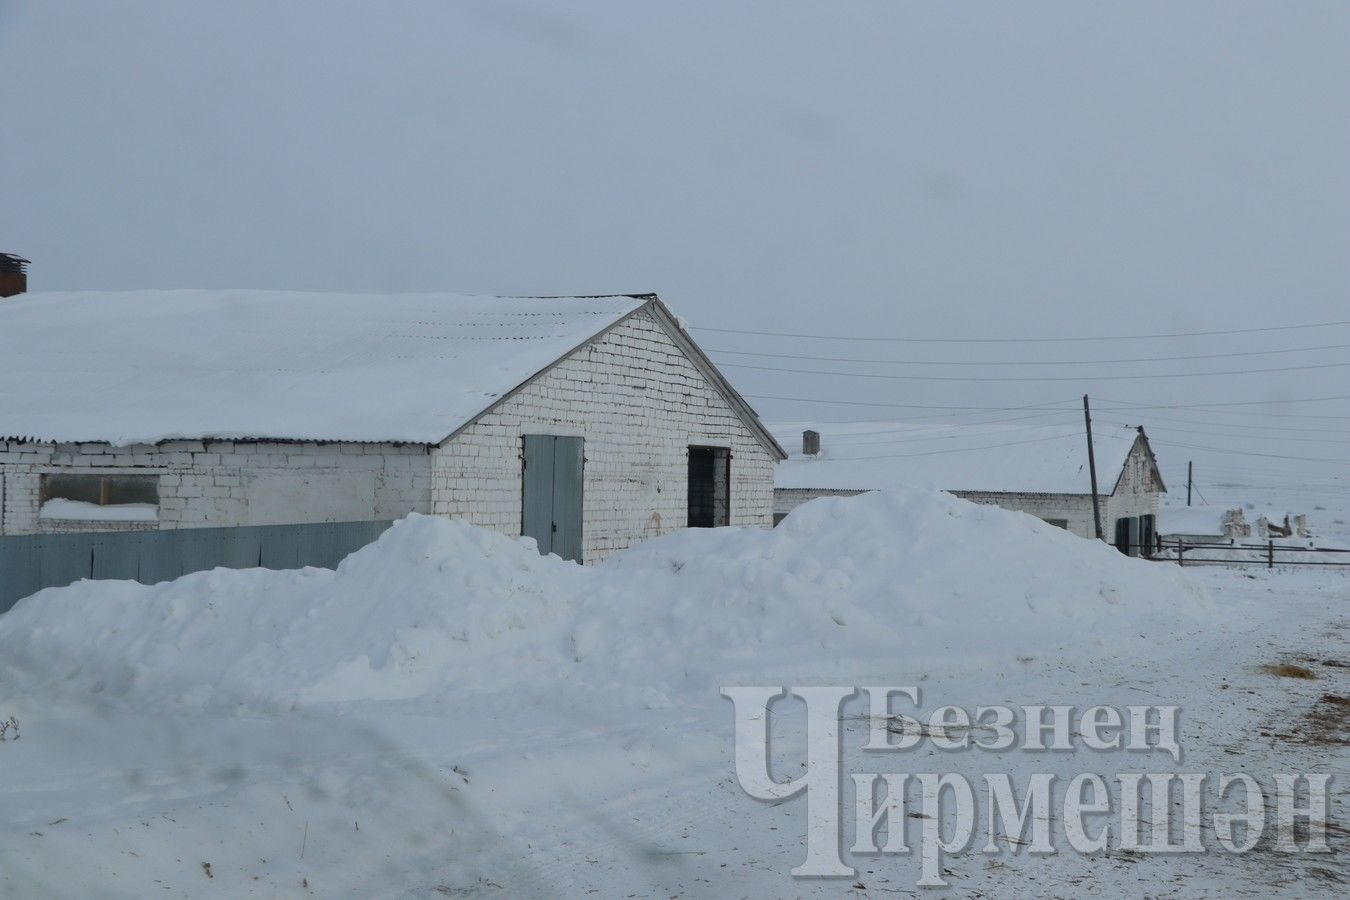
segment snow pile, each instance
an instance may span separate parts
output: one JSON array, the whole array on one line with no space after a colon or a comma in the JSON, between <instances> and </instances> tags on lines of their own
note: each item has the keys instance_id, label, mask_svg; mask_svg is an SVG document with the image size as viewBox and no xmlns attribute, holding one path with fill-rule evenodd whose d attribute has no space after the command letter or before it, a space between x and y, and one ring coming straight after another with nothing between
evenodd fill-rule
<instances>
[{"instance_id":1,"label":"snow pile","mask_svg":"<svg viewBox=\"0 0 1350 900\"><path fill-rule=\"evenodd\" d=\"M214 570L151 587L128 582L84 582L34 595L0 618L0 683L31 697L42 691L187 709L259 710L366 701L436 704L517 687L544 696L568 692L660 706L737 681L881 678L957 659L995 670L1028 653L1082 656L1170 631L1205 607L1204 597L1174 569L1125 558L1104 544L1080 539L1028 516L976 505L940 493L903 491L815 501L799 508L777 529L688 530L657 539L589 569L537 554L531 540L510 538L456 521L413 515L331 571Z\"/></svg>"}]
</instances>

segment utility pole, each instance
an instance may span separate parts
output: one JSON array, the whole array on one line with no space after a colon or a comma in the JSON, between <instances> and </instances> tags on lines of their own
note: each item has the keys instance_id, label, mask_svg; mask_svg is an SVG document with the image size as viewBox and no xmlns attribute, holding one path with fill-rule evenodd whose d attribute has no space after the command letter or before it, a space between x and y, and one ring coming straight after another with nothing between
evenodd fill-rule
<instances>
[{"instance_id":1,"label":"utility pole","mask_svg":"<svg viewBox=\"0 0 1350 900\"><path fill-rule=\"evenodd\" d=\"M1187 497L1187 507L1192 506L1191 502L1193 479L1193 461L1188 461Z\"/></svg>"},{"instance_id":2,"label":"utility pole","mask_svg":"<svg viewBox=\"0 0 1350 900\"><path fill-rule=\"evenodd\" d=\"M1083 403L1088 449L1088 458L1091 482L1092 500L1095 532L1097 540L1104 540L1099 504L1097 479L1093 444L1089 402L1089 398L1086 393L1083 397Z\"/></svg>"}]
</instances>

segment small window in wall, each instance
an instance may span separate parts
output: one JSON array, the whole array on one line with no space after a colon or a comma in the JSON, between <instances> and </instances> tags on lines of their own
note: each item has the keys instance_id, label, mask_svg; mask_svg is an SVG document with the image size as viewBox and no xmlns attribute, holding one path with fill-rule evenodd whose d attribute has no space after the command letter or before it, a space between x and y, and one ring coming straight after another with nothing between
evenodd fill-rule
<instances>
[{"instance_id":1,"label":"small window in wall","mask_svg":"<svg viewBox=\"0 0 1350 900\"><path fill-rule=\"evenodd\" d=\"M155 521L158 516L158 475L50 474L42 475L40 497L41 503L40 514L42 518L76 519L106 521Z\"/></svg>"},{"instance_id":2,"label":"small window in wall","mask_svg":"<svg viewBox=\"0 0 1350 900\"><path fill-rule=\"evenodd\" d=\"M1059 528L1068 530L1068 520L1063 518L1045 518L1044 520L1046 523Z\"/></svg>"},{"instance_id":3,"label":"small window in wall","mask_svg":"<svg viewBox=\"0 0 1350 900\"><path fill-rule=\"evenodd\" d=\"M728 525L730 521L730 452L728 448L691 446L688 452L688 527L719 527Z\"/></svg>"}]
</instances>

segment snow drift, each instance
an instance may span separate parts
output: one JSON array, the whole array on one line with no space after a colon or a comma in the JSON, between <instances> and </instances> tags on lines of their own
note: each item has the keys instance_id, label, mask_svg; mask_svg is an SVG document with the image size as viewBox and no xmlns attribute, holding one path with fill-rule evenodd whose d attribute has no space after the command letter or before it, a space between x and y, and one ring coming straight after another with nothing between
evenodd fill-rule
<instances>
[{"instance_id":1,"label":"snow drift","mask_svg":"<svg viewBox=\"0 0 1350 900\"><path fill-rule=\"evenodd\" d=\"M550 696L570 692L662 706L728 683L885 678L953 663L997 670L1030 653L1082 657L1175 629L1208 601L1176 570L1126 558L1100 542L1085 541L1030 517L932 492L897 491L815 501L796 509L778 529L689 530L651 541L589 569L538 554L529 539L514 539L452 520L413 515L331 571L214 570L149 587L130 582L83 582L33 595L0 618L0 695L61 696L185 709L256 710L367 702L429 704L512 688Z\"/></svg>"}]
</instances>

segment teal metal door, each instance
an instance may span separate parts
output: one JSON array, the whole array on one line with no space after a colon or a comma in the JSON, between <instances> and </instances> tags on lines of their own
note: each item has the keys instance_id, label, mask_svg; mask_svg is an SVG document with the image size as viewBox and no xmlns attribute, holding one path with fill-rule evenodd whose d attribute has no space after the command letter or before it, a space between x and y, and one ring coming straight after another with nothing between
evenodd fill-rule
<instances>
[{"instance_id":1,"label":"teal metal door","mask_svg":"<svg viewBox=\"0 0 1350 900\"><path fill-rule=\"evenodd\" d=\"M584 439L579 437L562 437L546 435L524 435L523 442L522 514L522 535L534 537L542 554L554 553L565 559L582 562Z\"/></svg>"},{"instance_id":2,"label":"teal metal door","mask_svg":"<svg viewBox=\"0 0 1350 900\"><path fill-rule=\"evenodd\" d=\"M522 535L536 539L540 553L546 555L552 552L553 540L552 516L554 436L524 435L523 442L522 505Z\"/></svg>"}]
</instances>

